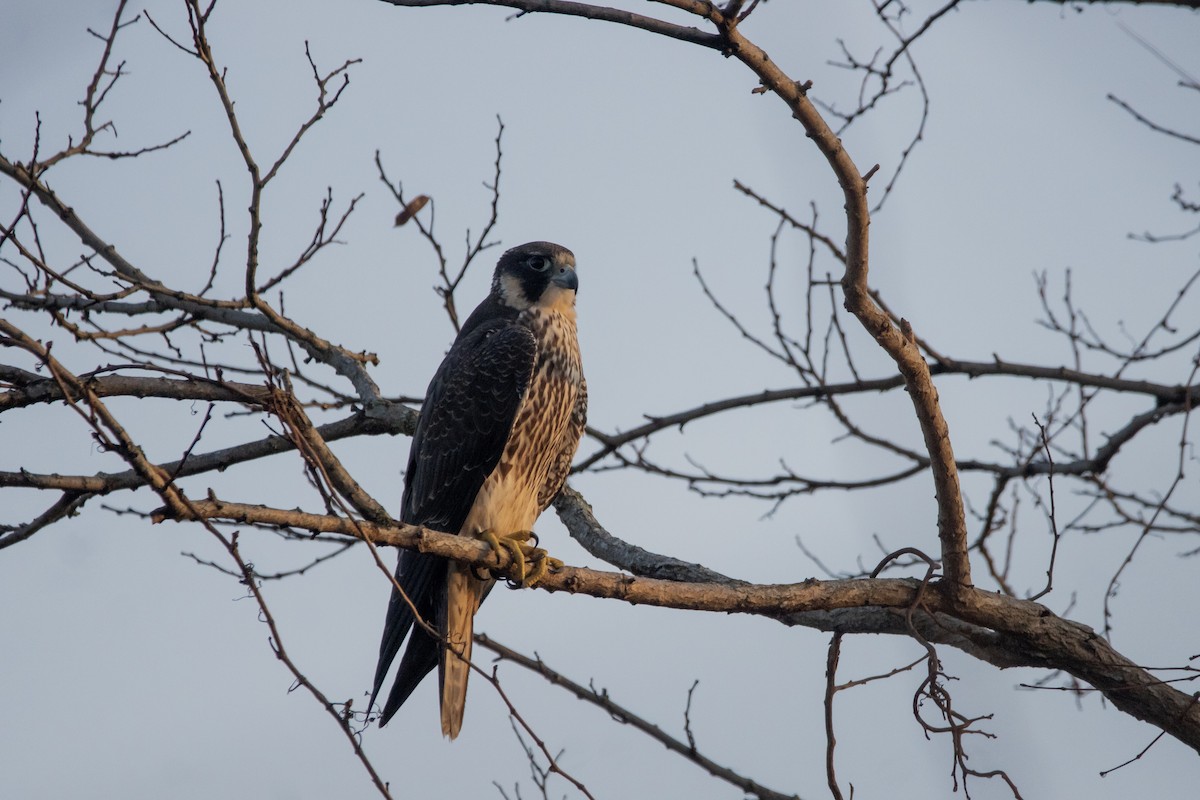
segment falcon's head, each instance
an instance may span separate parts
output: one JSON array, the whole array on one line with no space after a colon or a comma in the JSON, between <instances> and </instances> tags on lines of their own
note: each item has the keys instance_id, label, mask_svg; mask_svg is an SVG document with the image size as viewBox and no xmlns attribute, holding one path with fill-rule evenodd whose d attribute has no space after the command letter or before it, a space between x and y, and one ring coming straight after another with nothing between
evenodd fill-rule
<instances>
[{"instance_id":1,"label":"falcon's head","mask_svg":"<svg viewBox=\"0 0 1200 800\"><path fill-rule=\"evenodd\" d=\"M524 311L534 306L565 311L573 308L578 284L573 253L564 247L550 242L539 241L521 245L505 252L499 260L494 275L492 291L502 304Z\"/></svg>"}]
</instances>

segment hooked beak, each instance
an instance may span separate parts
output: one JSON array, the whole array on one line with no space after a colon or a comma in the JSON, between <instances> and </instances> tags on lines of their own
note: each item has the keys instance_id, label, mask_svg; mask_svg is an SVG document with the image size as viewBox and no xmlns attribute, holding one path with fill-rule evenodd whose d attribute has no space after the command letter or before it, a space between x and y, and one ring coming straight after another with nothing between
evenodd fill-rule
<instances>
[{"instance_id":1,"label":"hooked beak","mask_svg":"<svg viewBox=\"0 0 1200 800\"><path fill-rule=\"evenodd\" d=\"M560 287L574 291L578 291L578 278L574 268L567 266L562 266L557 269L551 280L552 283Z\"/></svg>"}]
</instances>

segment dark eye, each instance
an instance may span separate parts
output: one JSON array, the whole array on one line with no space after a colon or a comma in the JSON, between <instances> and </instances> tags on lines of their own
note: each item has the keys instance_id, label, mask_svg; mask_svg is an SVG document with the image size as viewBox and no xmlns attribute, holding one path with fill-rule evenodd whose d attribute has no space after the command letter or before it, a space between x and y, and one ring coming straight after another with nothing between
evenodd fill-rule
<instances>
[{"instance_id":1,"label":"dark eye","mask_svg":"<svg viewBox=\"0 0 1200 800\"><path fill-rule=\"evenodd\" d=\"M525 264L531 269L538 272L545 272L551 265L551 259L545 256L535 255L526 259Z\"/></svg>"}]
</instances>

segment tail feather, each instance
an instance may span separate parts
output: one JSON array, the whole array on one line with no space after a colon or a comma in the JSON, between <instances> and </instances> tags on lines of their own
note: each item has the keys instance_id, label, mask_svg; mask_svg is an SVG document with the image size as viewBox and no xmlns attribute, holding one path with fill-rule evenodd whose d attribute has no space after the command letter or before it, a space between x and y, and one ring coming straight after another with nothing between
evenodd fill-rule
<instances>
[{"instance_id":1,"label":"tail feather","mask_svg":"<svg viewBox=\"0 0 1200 800\"><path fill-rule=\"evenodd\" d=\"M459 733L463 722L473 637L473 619L483 599L495 584L494 580L477 578L472 570L437 557L413 551L403 551L395 576L408 600L394 589L388 608L370 703L372 707L380 694L390 668L407 635L408 641L379 719L380 726L386 725L428 673L438 666L442 733L453 740ZM435 637L416 622L409 600L415 607L418 616L435 629Z\"/></svg>"},{"instance_id":2,"label":"tail feather","mask_svg":"<svg viewBox=\"0 0 1200 800\"><path fill-rule=\"evenodd\" d=\"M461 729L464 714L473 638L473 619L483 597L492 582L478 579L469 567L451 564L447 574L444 624L441 628L445 633L447 645L442 648L439 669L441 723L443 734L451 739L456 738Z\"/></svg>"},{"instance_id":3,"label":"tail feather","mask_svg":"<svg viewBox=\"0 0 1200 800\"><path fill-rule=\"evenodd\" d=\"M386 724L399 709L424 678L438 664L438 655L440 648L436 639L423 630L414 631L402 657L395 681L390 691L380 717L380 726Z\"/></svg>"},{"instance_id":4,"label":"tail feather","mask_svg":"<svg viewBox=\"0 0 1200 800\"><path fill-rule=\"evenodd\" d=\"M436 626L435 618L444 604L446 562L439 558L413 551L402 551L396 571L396 579L408 597L407 602L398 590L393 589L387 612L369 707L373 706L385 680L389 669L405 637L414 628L415 620L409 600L423 620ZM396 678L380 718L380 726L386 724L420 681L437 663L437 641L417 624L398 669Z\"/></svg>"}]
</instances>

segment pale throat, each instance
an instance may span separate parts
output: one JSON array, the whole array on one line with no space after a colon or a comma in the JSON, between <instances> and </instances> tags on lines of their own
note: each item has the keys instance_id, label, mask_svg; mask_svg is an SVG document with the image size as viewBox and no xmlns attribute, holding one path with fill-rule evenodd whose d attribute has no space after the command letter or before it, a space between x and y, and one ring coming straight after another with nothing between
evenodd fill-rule
<instances>
[{"instance_id":1,"label":"pale throat","mask_svg":"<svg viewBox=\"0 0 1200 800\"><path fill-rule=\"evenodd\" d=\"M557 313L574 320L576 316L575 308L576 298L576 291L555 285L551 285L542 294L535 306L550 312Z\"/></svg>"}]
</instances>

